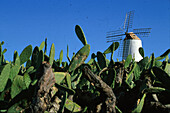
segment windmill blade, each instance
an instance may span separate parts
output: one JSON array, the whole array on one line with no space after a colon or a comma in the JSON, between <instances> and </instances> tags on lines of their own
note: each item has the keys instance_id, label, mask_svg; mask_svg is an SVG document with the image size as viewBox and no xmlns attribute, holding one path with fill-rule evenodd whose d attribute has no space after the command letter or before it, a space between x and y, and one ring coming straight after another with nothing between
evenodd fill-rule
<instances>
[{"instance_id":1,"label":"windmill blade","mask_svg":"<svg viewBox=\"0 0 170 113\"><path fill-rule=\"evenodd\" d=\"M126 32L128 32L128 29L131 28L132 28L133 20L134 15L134 11L134 10L127 13L125 18L124 27L122 28L126 29Z\"/></svg>"},{"instance_id":2,"label":"windmill blade","mask_svg":"<svg viewBox=\"0 0 170 113\"><path fill-rule=\"evenodd\" d=\"M122 30L121 29L119 30L107 32L107 37L106 38L114 37L118 37L124 35Z\"/></svg>"},{"instance_id":3,"label":"windmill blade","mask_svg":"<svg viewBox=\"0 0 170 113\"><path fill-rule=\"evenodd\" d=\"M111 36L107 36L106 38L108 43L109 42L118 42L122 40L122 36L125 34L121 35Z\"/></svg>"},{"instance_id":4,"label":"windmill blade","mask_svg":"<svg viewBox=\"0 0 170 113\"><path fill-rule=\"evenodd\" d=\"M111 31L107 32L107 35L113 35L122 34L123 31L121 29L119 30Z\"/></svg>"},{"instance_id":5,"label":"windmill blade","mask_svg":"<svg viewBox=\"0 0 170 113\"><path fill-rule=\"evenodd\" d=\"M148 37L151 32L151 28L141 28L137 29L133 29L133 33L134 33L140 37Z\"/></svg>"},{"instance_id":6,"label":"windmill blade","mask_svg":"<svg viewBox=\"0 0 170 113\"><path fill-rule=\"evenodd\" d=\"M125 35L125 32L124 34L114 35L107 36L106 38L117 37L123 37L121 36Z\"/></svg>"},{"instance_id":7,"label":"windmill blade","mask_svg":"<svg viewBox=\"0 0 170 113\"><path fill-rule=\"evenodd\" d=\"M124 35L122 30L115 30L117 31L113 31L107 32L107 37L106 35L107 42L117 42L121 40L122 40L122 36Z\"/></svg>"}]
</instances>

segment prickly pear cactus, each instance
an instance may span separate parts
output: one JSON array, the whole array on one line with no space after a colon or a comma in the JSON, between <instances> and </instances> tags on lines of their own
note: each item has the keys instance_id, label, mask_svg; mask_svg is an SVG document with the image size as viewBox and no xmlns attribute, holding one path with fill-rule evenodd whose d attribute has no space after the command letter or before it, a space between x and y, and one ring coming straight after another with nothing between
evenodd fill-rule
<instances>
[{"instance_id":1,"label":"prickly pear cactus","mask_svg":"<svg viewBox=\"0 0 170 113\"><path fill-rule=\"evenodd\" d=\"M158 57L155 58L154 53L149 57L144 55L144 48L139 48L139 52L144 59L136 63L130 54L124 61L113 61L114 51L116 51L119 46L119 42L114 42L103 52L99 51L90 55L91 57L89 61L85 60L89 57L90 51L90 46L87 42L85 35L82 29L79 25L75 25L75 32L78 38L83 44L79 51L74 53L70 58L69 53L69 48L67 45L67 53L66 57L69 61L63 61L63 50L57 55L55 55L56 50L53 42L48 56L47 53L47 38L40 45L33 48L29 45L19 54L15 50L13 57L13 61L7 61L4 56L7 49L2 49L4 42L0 42L0 112L46 112L44 113L53 112L90 112L94 113L98 112L126 112L124 113L139 112L170 112L169 102L170 94L170 61L169 57L170 49ZM107 59L107 55L110 55L110 59ZM59 57L55 60L55 56Z\"/></svg>"}]
</instances>

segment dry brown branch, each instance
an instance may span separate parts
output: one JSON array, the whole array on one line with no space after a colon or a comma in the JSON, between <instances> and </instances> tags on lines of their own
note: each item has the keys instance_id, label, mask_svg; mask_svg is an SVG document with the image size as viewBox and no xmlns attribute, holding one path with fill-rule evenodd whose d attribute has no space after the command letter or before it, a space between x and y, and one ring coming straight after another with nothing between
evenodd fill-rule
<instances>
[{"instance_id":1,"label":"dry brown branch","mask_svg":"<svg viewBox=\"0 0 170 113\"><path fill-rule=\"evenodd\" d=\"M96 75L86 66L83 69L83 74L90 82L94 84L95 87L99 90L101 94L103 99L101 111L100 112L104 111L105 112L110 113L114 113L116 112L115 108L116 100L115 94L113 92L111 87L110 87L104 82L103 81L100 77Z\"/></svg>"},{"instance_id":2,"label":"dry brown branch","mask_svg":"<svg viewBox=\"0 0 170 113\"><path fill-rule=\"evenodd\" d=\"M51 88L55 83L55 77L50 64L49 64L45 62L42 65L42 72L43 72L38 82L38 84L35 92L35 96L33 100L33 104L31 105L32 111L33 112L39 113L43 112L47 110L49 105L50 105L50 99L49 92Z\"/></svg>"}]
</instances>

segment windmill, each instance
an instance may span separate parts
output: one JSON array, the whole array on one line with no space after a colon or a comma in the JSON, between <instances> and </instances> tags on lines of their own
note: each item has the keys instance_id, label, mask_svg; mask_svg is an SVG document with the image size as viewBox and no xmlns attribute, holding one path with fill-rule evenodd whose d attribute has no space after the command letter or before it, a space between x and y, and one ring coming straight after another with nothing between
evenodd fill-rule
<instances>
[{"instance_id":1,"label":"windmill","mask_svg":"<svg viewBox=\"0 0 170 113\"><path fill-rule=\"evenodd\" d=\"M123 28L120 28L119 30L107 32L107 38L106 36L107 42L119 42L120 44L120 46L118 52L118 56L123 58L122 59L122 60L127 58L126 57L130 54L131 54L134 59L135 57L135 61L139 61L143 58L142 57L139 53L139 48L142 47L142 42L140 38L138 37L148 37L150 33L151 29L152 28L145 28L133 29L133 32L129 32L129 29L132 29L133 19L134 15L134 11L129 11L131 12L126 13L125 22L124 20ZM124 39L122 38L125 34L126 37Z\"/></svg>"}]
</instances>

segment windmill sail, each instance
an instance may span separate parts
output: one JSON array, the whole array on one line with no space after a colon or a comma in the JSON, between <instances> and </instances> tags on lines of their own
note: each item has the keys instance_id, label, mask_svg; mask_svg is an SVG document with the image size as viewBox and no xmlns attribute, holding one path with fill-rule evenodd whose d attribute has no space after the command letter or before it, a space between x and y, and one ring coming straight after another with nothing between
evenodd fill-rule
<instances>
[{"instance_id":1,"label":"windmill sail","mask_svg":"<svg viewBox=\"0 0 170 113\"><path fill-rule=\"evenodd\" d=\"M125 29L127 33L130 27L131 29L132 27L134 14L134 11L131 11L127 13L125 19L124 25L124 29Z\"/></svg>"},{"instance_id":2,"label":"windmill sail","mask_svg":"<svg viewBox=\"0 0 170 113\"><path fill-rule=\"evenodd\" d=\"M123 40L122 39L122 35L124 35L122 32L122 30L115 30L117 31L113 31L107 32L107 36L106 39L107 37L107 42L113 42L114 41L115 42ZM120 34L121 34L121 35L120 36Z\"/></svg>"},{"instance_id":3,"label":"windmill sail","mask_svg":"<svg viewBox=\"0 0 170 113\"><path fill-rule=\"evenodd\" d=\"M133 33L134 33L140 37L148 37L151 31L151 28L142 28L138 29L133 29Z\"/></svg>"}]
</instances>

